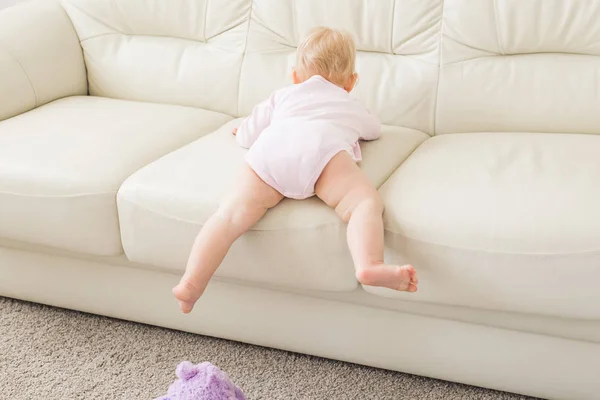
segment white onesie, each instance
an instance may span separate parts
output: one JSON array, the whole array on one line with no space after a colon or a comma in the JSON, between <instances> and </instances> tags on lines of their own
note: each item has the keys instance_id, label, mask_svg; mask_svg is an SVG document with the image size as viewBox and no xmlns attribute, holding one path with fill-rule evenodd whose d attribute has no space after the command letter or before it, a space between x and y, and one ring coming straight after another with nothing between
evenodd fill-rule
<instances>
[{"instance_id":1,"label":"white onesie","mask_svg":"<svg viewBox=\"0 0 600 400\"><path fill-rule=\"evenodd\" d=\"M348 92L317 75L302 83L290 86L274 92L268 99L254 108L252 115L243 121L237 132L237 142L243 147L250 149L246 157L246 161L262 180L286 197L297 199L303 199L313 196L315 184L328 162L341 151L347 151L357 163L361 158L359 140L374 140L380 136L381 124L359 101L351 98Z\"/></svg>"}]
</instances>

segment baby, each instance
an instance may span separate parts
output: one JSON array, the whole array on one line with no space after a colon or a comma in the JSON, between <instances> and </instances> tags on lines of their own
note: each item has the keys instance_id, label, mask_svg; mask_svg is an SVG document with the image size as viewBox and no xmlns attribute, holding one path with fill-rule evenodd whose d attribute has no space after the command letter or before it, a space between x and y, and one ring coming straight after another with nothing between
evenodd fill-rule
<instances>
[{"instance_id":1,"label":"baby","mask_svg":"<svg viewBox=\"0 0 600 400\"><path fill-rule=\"evenodd\" d=\"M413 266L386 265L383 261L384 252L383 203L377 191L357 165L361 158L359 140L375 140L380 136L381 126L377 118L369 113L364 106L349 95L357 80L355 69L355 45L350 35L328 28L316 28L298 46L296 65L292 75L294 85L276 91L265 101L255 107L251 115L233 132L239 145L249 149L239 182L234 191L224 200L215 214L208 220L195 240L184 275L173 291L183 313L189 313L226 255L232 244L284 198L304 199L315 195L335 210L342 220L347 223L347 241L355 265L357 280L364 285L379 286L401 291L416 292L418 280Z\"/></svg>"}]
</instances>

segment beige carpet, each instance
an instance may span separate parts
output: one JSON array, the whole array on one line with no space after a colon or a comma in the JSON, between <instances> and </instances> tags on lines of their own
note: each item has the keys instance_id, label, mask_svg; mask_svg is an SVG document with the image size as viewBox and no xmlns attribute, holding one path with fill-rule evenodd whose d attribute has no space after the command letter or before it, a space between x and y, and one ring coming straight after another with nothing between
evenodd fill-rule
<instances>
[{"instance_id":1,"label":"beige carpet","mask_svg":"<svg viewBox=\"0 0 600 400\"><path fill-rule=\"evenodd\" d=\"M9 299L0 297L0 398L13 400L138 399L152 399L165 393L169 384L174 378L174 369L178 362L185 359L195 362L209 361L221 367L246 393L250 400L333 399L420 400L447 399L505 400L528 399L520 396L382 370L211 338Z\"/></svg>"}]
</instances>

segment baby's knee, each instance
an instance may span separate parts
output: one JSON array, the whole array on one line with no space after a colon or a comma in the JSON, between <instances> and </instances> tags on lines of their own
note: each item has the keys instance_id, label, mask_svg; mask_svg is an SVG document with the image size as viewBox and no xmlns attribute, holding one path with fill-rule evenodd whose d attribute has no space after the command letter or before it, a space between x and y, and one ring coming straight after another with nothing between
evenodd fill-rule
<instances>
[{"instance_id":1,"label":"baby's knee","mask_svg":"<svg viewBox=\"0 0 600 400\"><path fill-rule=\"evenodd\" d=\"M249 198L236 197L228 199L221 204L215 215L222 220L226 221L229 224L237 226L242 226L246 225L246 220L252 218L253 215L257 213L257 204Z\"/></svg>"},{"instance_id":2,"label":"baby's knee","mask_svg":"<svg viewBox=\"0 0 600 400\"><path fill-rule=\"evenodd\" d=\"M384 209L383 201L378 191L373 188L363 188L361 189L349 194L340 203L336 209L336 211L342 220L347 223L354 212L359 208L373 214L382 214Z\"/></svg>"},{"instance_id":3,"label":"baby's knee","mask_svg":"<svg viewBox=\"0 0 600 400\"><path fill-rule=\"evenodd\" d=\"M373 189L367 193L362 199L359 206L366 207L375 213L379 214L383 214L384 206L383 201L378 191Z\"/></svg>"}]
</instances>

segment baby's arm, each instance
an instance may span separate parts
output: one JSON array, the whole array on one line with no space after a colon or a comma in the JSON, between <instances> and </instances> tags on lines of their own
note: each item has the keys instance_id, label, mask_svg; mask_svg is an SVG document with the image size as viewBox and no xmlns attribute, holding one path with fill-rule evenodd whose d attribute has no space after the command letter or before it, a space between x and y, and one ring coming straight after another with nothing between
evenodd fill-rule
<instances>
[{"instance_id":1,"label":"baby's arm","mask_svg":"<svg viewBox=\"0 0 600 400\"><path fill-rule=\"evenodd\" d=\"M271 118L274 107L274 100L275 94L272 94L268 99L259 104L254 107L252 114L243 121L238 129L233 133L236 135L237 143L244 148L250 148L258 138L261 133L268 127L271 121Z\"/></svg>"},{"instance_id":2,"label":"baby's arm","mask_svg":"<svg viewBox=\"0 0 600 400\"><path fill-rule=\"evenodd\" d=\"M366 110L363 122L362 133L360 139L368 141L375 140L379 138L381 134L381 124L378 118Z\"/></svg>"}]
</instances>

